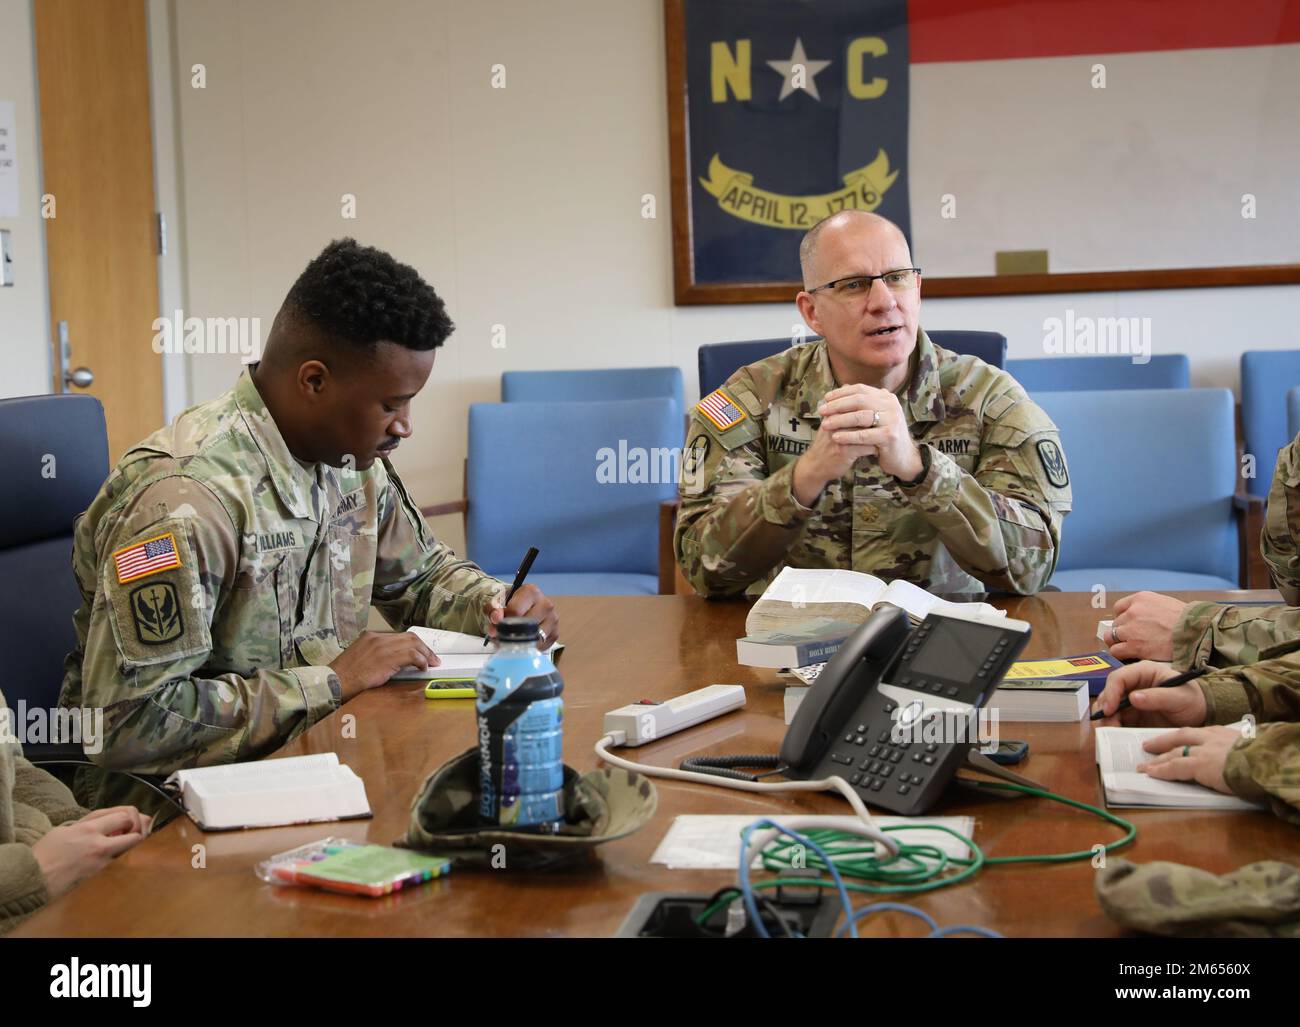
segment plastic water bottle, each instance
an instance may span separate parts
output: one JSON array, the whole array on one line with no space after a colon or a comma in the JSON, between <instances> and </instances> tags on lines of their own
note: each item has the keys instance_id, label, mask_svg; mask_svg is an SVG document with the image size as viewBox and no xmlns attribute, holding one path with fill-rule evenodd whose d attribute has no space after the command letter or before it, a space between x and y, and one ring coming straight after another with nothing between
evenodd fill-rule
<instances>
[{"instance_id":1,"label":"plastic water bottle","mask_svg":"<svg viewBox=\"0 0 1300 1027\"><path fill-rule=\"evenodd\" d=\"M504 618L497 626L498 647L475 680L480 773L480 812L483 823L505 826L558 827L564 820L562 745L563 682L550 658L535 647L540 634L537 621L524 618Z\"/></svg>"}]
</instances>

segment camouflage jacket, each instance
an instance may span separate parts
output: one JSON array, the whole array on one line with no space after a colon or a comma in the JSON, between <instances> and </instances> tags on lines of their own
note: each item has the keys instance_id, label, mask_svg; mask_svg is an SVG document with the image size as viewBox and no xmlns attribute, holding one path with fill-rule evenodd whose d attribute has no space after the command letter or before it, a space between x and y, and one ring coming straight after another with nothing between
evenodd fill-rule
<instances>
[{"instance_id":1,"label":"camouflage jacket","mask_svg":"<svg viewBox=\"0 0 1300 1027\"><path fill-rule=\"evenodd\" d=\"M16 735L13 714L7 708L4 696L0 693L0 937L49 901L47 881L32 848L53 826L77 820L87 812L77 806L73 796L63 784L45 771L32 765L24 757Z\"/></svg>"},{"instance_id":2,"label":"camouflage jacket","mask_svg":"<svg viewBox=\"0 0 1300 1027\"><path fill-rule=\"evenodd\" d=\"M1274 585L1280 590L1287 606L1238 607L1209 602L1194 602L1187 605L1174 629L1173 661L1180 669L1203 665L1226 666L1250 663L1261 658L1272 647L1300 637L1300 507L1300 449L1296 439L1280 450L1268 498L1264 529L1261 535L1261 552L1268 565Z\"/></svg>"},{"instance_id":3,"label":"camouflage jacket","mask_svg":"<svg viewBox=\"0 0 1300 1027\"><path fill-rule=\"evenodd\" d=\"M104 708L104 750L92 759L101 767L158 776L185 767L242 761L264 757L340 705L340 683L328 665L364 630L372 603L395 629L421 624L471 632L485 631L484 606L505 587L434 539L391 464L378 460L365 472L302 463L291 455L247 370L232 389L213 401L192 408L126 453L76 526L72 565L83 599L75 618L76 648L67 656L60 704ZM136 801L151 809L158 803L124 777L91 771L80 774L77 791L87 806Z\"/></svg>"},{"instance_id":4,"label":"camouflage jacket","mask_svg":"<svg viewBox=\"0 0 1300 1027\"><path fill-rule=\"evenodd\" d=\"M1300 937L1300 868L1280 861L1262 861L1249 864L1221 876L1193 866L1161 861L1138 865L1119 858L1099 870L1095 877L1095 892L1104 911L1126 928L1167 936L1213 937Z\"/></svg>"},{"instance_id":5,"label":"camouflage jacket","mask_svg":"<svg viewBox=\"0 0 1300 1027\"><path fill-rule=\"evenodd\" d=\"M812 509L803 507L792 494L793 464L811 443L821 421L815 413L824 395L836 387L824 342L801 345L741 369L693 411L682 466L675 549L683 574L699 593L721 595L760 591L784 566L851 569L909 581L935 592L1005 591L1031 594L1046 584L1056 566L1062 519L1070 508L1072 492L1055 425L1008 374L973 357L943 350L919 330L911 380L898 396L913 436L929 463L922 480L906 486L865 458L840 480L829 483Z\"/></svg>"},{"instance_id":6,"label":"camouflage jacket","mask_svg":"<svg viewBox=\"0 0 1300 1027\"><path fill-rule=\"evenodd\" d=\"M1207 704L1206 724L1231 724L1249 716L1255 723L1254 737L1246 737L1229 751L1224 770L1225 781L1235 794L1266 804L1279 816L1300 825L1300 638L1265 651L1261 660L1249 665L1216 669L1198 680Z\"/></svg>"}]
</instances>

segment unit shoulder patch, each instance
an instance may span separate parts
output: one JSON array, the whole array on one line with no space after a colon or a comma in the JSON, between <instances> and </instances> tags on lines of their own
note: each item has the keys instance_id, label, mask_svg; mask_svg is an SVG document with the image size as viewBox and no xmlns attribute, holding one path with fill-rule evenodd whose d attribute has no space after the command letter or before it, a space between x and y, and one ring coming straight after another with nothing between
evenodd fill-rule
<instances>
[{"instance_id":1,"label":"unit shoulder patch","mask_svg":"<svg viewBox=\"0 0 1300 1027\"><path fill-rule=\"evenodd\" d=\"M1069 486L1069 479L1065 461L1059 446L1053 439L1042 439L1037 442L1036 448L1045 473L1049 482L1057 488L1065 488Z\"/></svg>"},{"instance_id":2,"label":"unit shoulder patch","mask_svg":"<svg viewBox=\"0 0 1300 1027\"><path fill-rule=\"evenodd\" d=\"M694 477L700 473L710 449L710 440L707 434L700 432L692 439L683 453L682 464L682 473L684 477Z\"/></svg>"},{"instance_id":3,"label":"unit shoulder patch","mask_svg":"<svg viewBox=\"0 0 1300 1027\"><path fill-rule=\"evenodd\" d=\"M121 667L132 668L163 664L211 650L210 611L213 599L204 588L200 578L201 561L196 555L194 525L176 517L150 529L145 537L113 552L113 558L101 561L99 585ZM152 567L122 570L121 556L139 551L135 559L156 561ZM150 544L164 541L168 544L146 552ZM102 600L96 595L96 609Z\"/></svg>"},{"instance_id":4,"label":"unit shoulder patch","mask_svg":"<svg viewBox=\"0 0 1300 1027\"><path fill-rule=\"evenodd\" d=\"M145 645L162 645L181 637L185 631L180 599L175 584L170 581L158 581L139 586L132 590L129 597L129 603L136 632L140 642Z\"/></svg>"}]
</instances>

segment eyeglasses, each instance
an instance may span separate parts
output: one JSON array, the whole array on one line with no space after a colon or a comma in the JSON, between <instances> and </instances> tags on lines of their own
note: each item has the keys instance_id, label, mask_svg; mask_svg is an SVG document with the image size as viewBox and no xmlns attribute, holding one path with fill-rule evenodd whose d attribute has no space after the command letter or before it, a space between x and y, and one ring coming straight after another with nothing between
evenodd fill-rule
<instances>
[{"instance_id":1,"label":"eyeglasses","mask_svg":"<svg viewBox=\"0 0 1300 1027\"><path fill-rule=\"evenodd\" d=\"M831 290L835 296L843 298L864 297L869 294L874 281L881 280L891 292L898 293L906 292L918 286L921 269L915 267L892 270L879 275L864 275L841 278L809 290L809 295L825 290Z\"/></svg>"}]
</instances>

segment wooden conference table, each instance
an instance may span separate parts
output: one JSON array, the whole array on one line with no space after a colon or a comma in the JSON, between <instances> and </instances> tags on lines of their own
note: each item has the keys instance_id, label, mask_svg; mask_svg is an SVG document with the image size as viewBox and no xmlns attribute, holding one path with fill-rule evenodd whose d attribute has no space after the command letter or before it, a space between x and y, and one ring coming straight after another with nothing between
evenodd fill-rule
<instances>
[{"instance_id":1,"label":"wooden conference table","mask_svg":"<svg viewBox=\"0 0 1300 1027\"><path fill-rule=\"evenodd\" d=\"M333 751L364 778L374 819L332 824L207 834L180 817L23 925L13 936L611 936L641 895L653 891L710 892L734 880L734 872L673 870L648 862L670 824L680 814L845 813L848 805L830 794L751 795L697 784L658 780L659 812L638 833L598 847L589 862L561 872L457 871L429 885L377 900L265 885L252 871L260 859L330 834L387 844L406 832L411 797L429 772L473 743L473 701L427 701L419 687L404 683L365 692L283 749L281 756ZM624 754L639 762L675 766L687 755L776 751L784 734L783 694L789 680L771 671L736 666L734 638L742 634L747 604L673 596L651 597L565 597L557 600L567 650L560 664L566 683L565 758L582 773L594 768L603 712L641 698L664 699L712 683L742 683L749 697L745 709ZM1011 936L1105 936L1120 933L1093 899L1094 869L1085 861L1058 865L1012 865L987 868L966 883L906 899L930 912L941 924L982 924ZM1295 856L1299 841L1295 828L1263 812L1125 811L1139 829L1135 842L1117 854L1135 861L1176 860L1221 873L1259 859ZM975 838L989 856L1079 850L1116 839L1119 830L1090 815L1042 799L1002 799L953 788L933 813L975 817ZM1090 722L1004 725L1003 735L1029 740L1030 756L1017 770L1059 794L1100 805ZM1034 627L1024 658L1045 658L1095 650L1097 620L1110 612L1093 608L1087 593L1046 593L996 602ZM916 935L915 922L892 913L872 919L864 934ZM1276 593L1186 593L1180 598L1271 599ZM355 716L355 737L343 737L343 716ZM206 867L194 867L198 845L205 846Z\"/></svg>"}]
</instances>

